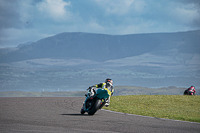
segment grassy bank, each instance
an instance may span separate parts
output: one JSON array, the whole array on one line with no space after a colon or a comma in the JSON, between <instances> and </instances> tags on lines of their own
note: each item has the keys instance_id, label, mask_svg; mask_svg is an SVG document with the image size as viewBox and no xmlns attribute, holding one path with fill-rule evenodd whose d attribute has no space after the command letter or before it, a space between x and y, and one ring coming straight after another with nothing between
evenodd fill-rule
<instances>
[{"instance_id":1,"label":"grassy bank","mask_svg":"<svg viewBox=\"0 0 200 133\"><path fill-rule=\"evenodd\" d=\"M162 118L179 120L196 122L200 122L200 96L192 96L172 95L129 95L127 96L115 96L111 97L111 103L109 107L104 107L104 109L106 109L114 111L126 113L133 114L148 116Z\"/></svg>"}]
</instances>

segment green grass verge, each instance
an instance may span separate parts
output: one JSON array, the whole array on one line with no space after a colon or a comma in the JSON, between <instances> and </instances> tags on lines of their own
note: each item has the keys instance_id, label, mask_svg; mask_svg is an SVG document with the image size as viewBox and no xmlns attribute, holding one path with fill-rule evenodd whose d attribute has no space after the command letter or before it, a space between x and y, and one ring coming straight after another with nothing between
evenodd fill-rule
<instances>
[{"instance_id":1,"label":"green grass verge","mask_svg":"<svg viewBox=\"0 0 200 133\"><path fill-rule=\"evenodd\" d=\"M173 95L129 95L127 96L115 96L111 97L111 102L109 107L104 107L104 109L120 112L140 115L147 116L170 119L187 121L196 122L200 122L200 96L193 96Z\"/></svg>"}]
</instances>

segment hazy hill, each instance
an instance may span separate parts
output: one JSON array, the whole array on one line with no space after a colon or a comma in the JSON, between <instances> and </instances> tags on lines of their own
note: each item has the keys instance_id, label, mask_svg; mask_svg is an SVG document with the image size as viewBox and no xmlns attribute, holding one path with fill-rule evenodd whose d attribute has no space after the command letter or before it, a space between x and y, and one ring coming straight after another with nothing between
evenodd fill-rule
<instances>
[{"instance_id":1,"label":"hazy hill","mask_svg":"<svg viewBox=\"0 0 200 133\"><path fill-rule=\"evenodd\" d=\"M169 54L173 50L177 50L176 53L188 53L193 54L197 53L200 54L200 46L199 44L200 40L199 35L200 37L200 30L196 31L185 32L175 33L168 33L146 34L119 35L91 34L93 33L62 33L51 37L45 38L34 43L27 45L22 45L17 49L13 51L7 52L2 56L0 58L0 62L13 62L33 59L44 58L63 58L67 59L71 58L80 59L87 59L97 61L103 61L116 59L134 56L141 55L145 53L152 52L159 55ZM2 55L2 50L0 53Z\"/></svg>"},{"instance_id":2,"label":"hazy hill","mask_svg":"<svg viewBox=\"0 0 200 133\"><path fill-rule=\"evenodd\" d=\"M124 35L120 36L108 35L99 34L81 33L62 33L55 36L46 38L38 41L29 45L25 45L20 47L16 50L8 53L3 56L0 61L3 62L13 62L26 60L30 59L47 58L63 58L67 59L71 58L86 59L98 61L104 61L113 59L117 59L132 56L139 55L144 53L149 52L159 45L158 41L154 37L150 37L148 34L144 35Z\"/></svg>"},{"instance_id":3,"label":"hazy hill","mask_svg":"<svg viewBox=\"0 0 200 133\"><path fill-rule=\"evenodd\" d=\"M129 35L111 35L87 33L82 33L78 32L74 33L63 33L37 41L32 43L22 44L15 48L6 48L0 49L0 91L15 90L35 91L76 90L84 90L89 86L103 81L108 77L113 79L115 85L141 86L146 87L177 86L188 87L191 85L200 86L200 30L193 31L172 33L133 34Z\"/></svg>"}]
</instances>

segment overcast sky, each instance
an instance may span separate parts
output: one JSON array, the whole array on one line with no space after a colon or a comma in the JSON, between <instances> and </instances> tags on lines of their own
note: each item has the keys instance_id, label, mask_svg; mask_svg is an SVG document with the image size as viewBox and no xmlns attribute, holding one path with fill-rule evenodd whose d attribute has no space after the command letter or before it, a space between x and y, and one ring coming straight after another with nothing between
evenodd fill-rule
<instances>
[{"instance_id":1,"label":"overcast sky","mask_svg":"<svg viewBox=\"0 0 200 133\"><path fill-rule=\"evenodd\" d=\"M0 47L9 47L30 41L34 41L63 32L82 32L99 33L117 35L129 34L146 33L174 32L194 30L200 29L200 0L0 0Z\"/></svg>"}]
</instances>

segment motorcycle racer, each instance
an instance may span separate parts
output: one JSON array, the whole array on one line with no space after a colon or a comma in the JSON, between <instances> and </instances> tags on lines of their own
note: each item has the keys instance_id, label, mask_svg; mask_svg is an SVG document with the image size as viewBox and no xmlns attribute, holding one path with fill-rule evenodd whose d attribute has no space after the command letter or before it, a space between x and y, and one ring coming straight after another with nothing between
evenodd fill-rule
<instances>
[{"instance_id":1,"label":"motorcycle racer","mask_svg":"<svg viewBox=\"0 0 200 133\"><path fill-rule=\"evenodd\" d=\"M194 86L192 86L188 88L188 92L192 95L195 95L196 91Z\"/></svg>"},{"instance_id":2,"label":"motorcycle racer","mask_svg":"<svg viewBox=\"0 0 200 133\"><path fill-rule=\"evenodd\" d=\"M195 95L196 93L195 87L193 85L184 91L184 95Z\"/></svg>"},{"instance_id":3,"label":"motorcycle racer","mask_svg":"<svg viewBox=\"0 0 200 133\"><path fill-rule=\"evenodd\" d=\"M114 91L113 84L113 80L109 78L108 77L105 81L105 82L94 85L88 88L89 91L90 89L90 96L92 96L96 93L94 88L98 88L107 89L111 92L111 94L107 100L106 101L105 106L108 107L110 103L110 97L113 95Z\"/></svg>"},{"instance_id":4,"label":"motorcycle racer","mask_svg":"<svg viewBox=\"0 0 200 133\"><path fill-rule=\"evenodd\" d=\"M91 87L106 89L104 88L107 88L110 92L111 90L111 95L109 97L106 101L106 102L105 106L108 107L110 103L110 97L113 95L114 91L113 84L113 80L109 78L107 78L104 83L97 84ZM92 93L95 93L94 89Z\"/></svg>"},{"instance_id":5,"label":"motorcycle racer","mask_svg":"<svg viewBox=\"0 0 200 133\"><path fill-rule=\"evenodd\" d=\"M86 95L85 93L86 99L83 103L83 107L81 109L81 114L85 114L83 113L88 112L88 114L93 115L97 110L102 108L105 104L106 107L108 107L110 103L110 98L113 94L114 90L113 86L113 82L112 79L108 78L107 78L104 83L102 83L91 86L87 89L88 91L88 92ZM93 108L88 110L88 106L91 106L91 101L90 101L96 93L99 94L99 91L103 92L102 91L106 93L106 95L104 95L103 96L101 99L105 96L107 97L104 100L103 104L98 107L98 102L95 102L95 105L92 107ZM102 95L102 93L101 95L97 95L97 97ZM88 99L91 99L89 100L88 102Z\"/></svg>"}]
</instances>

